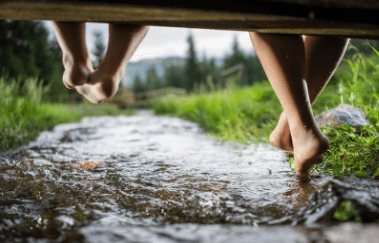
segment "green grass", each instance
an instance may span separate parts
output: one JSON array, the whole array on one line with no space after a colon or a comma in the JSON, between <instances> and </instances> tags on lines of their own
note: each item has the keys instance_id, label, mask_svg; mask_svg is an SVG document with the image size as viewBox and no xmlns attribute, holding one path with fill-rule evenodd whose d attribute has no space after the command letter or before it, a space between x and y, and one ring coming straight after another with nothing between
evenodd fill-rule
<instances>
[{"instance_id":1,"label":"green grass","mask_svg":"<svg viewBox=\"0 0 379 243\"><path fill-rule=\"evenodd\" d=\"M273 128L272 124L279 117L281 110L280 104L275 95L268 81L260 83L256 82L253 86L243 89L235 88L209 93L195 94L191 94L187 96L175 98L171 97L166 97L162 99L153 107L155 114L167 114L176 116L199 123L202 128L218 139L226 141L234 141L246 144L250 141L267 141L267 131Z\"/></svg>"},{"instance_id":2,"label":"green grass","mask_svg":"<svg viewBox=\"0 0 379 243\"><path fill-rule=\"evenodd\" d=\"M335 129L322 128L323 132L328 134L331 142L331 147L327 152L323 163L313 168L312 173L319 173L341 177L354 174L359 177L372 176L376 173L378 174L379 142L378 134L379 130L379 96L377 92L379 88L379 57L375 55L368 57L363 56L358 53L351 58L343 61L330 83L325 89L313 106L314 115L319 114L325 110L334 108L340 104L345 103L361 109L368 116L369 120L374 126L364 128L362 134L358 135L352 128L345 126ZM281 106L268 81L254 83L251 87L229 89L221 91L215 91L208 93L192 94L182 97L167 97L156 102L154 109L155 114L163 114L175 116L199 123L201 127L215 138L226 141L234 141L246 144L253 142L268 142L268 137L275 127L282 110Z\"/></svg>"},{"instance_id":3,"label":"green grass","mask_svg":"<svg viewBox=\"0 0 379 243\"><path fill-rule=\"evenodd\" d=\"M42 87L37 80L32 78L25 80L25 85L21 85L22 79L14 80L8 80L4 75L0 79L0 153L26 144L37 137L40 131L52 129L56 124L79 121L86 116L97 116L108 115L112 116L122 114L129 115L133 113L131 110L121 111L115 106L108 104L95 105L87 104L74 105L68 104L64 104L42 103L42 96L49 91Z\"/></svg>"},{"instance_id":4,"label":"green grass","mask_svg":"<svg viewBox=\"0 0 379 243\"><path fill-rule=\"evenodd\" d=\"M334 218L340 221L353 221L362 222L362 219L360 218L359 211L354 208L351 201L344 201L340 203L333 215Z\"/></svg>"}]
</instances>

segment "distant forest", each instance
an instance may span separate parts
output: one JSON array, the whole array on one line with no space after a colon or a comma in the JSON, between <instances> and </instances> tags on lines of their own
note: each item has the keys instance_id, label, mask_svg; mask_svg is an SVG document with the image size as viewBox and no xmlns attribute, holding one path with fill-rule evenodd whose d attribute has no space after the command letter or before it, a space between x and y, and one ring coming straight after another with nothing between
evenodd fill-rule
<instances>
[{"instance_id":1,"label":"distant forest","mask_svg":"<svg viewBox=\"0 0 379 243\"><path fill-rule=\"evenodd\" d=\"M10 78L16 78L22 81L29 77L37 77L44 85L50 87L49 95L52 102L69 102L69 93L75 91L66 89L62 82L62 76L64 69L62 63L62 56L61 51L55 38L49 42L48 37L48 31L41 21L5 20L0 20L0 67L1 74ZM250 85L257 81L263 81L266 77L257 56L245 54L240 48L237 40L235 37L232 47L232 53L224 58L221 66L216 65L214 58L208 59L204 58L200 60L195 50L195 44L192 34L187 37L188 49L184 64L180 65L174 62L164 67L164 75L160 77L153 65L147 72L143 80L138 74L134 79L132 89L134 93L138 93L149 90L158 89L166 87L173 87L182 88L190 92L194 91L200 87L225 87L226 82L220 73L238 64L243 64L245 68L245 84ZM369 45L379 50L379 41L351 39L351 44L357 48L362 55L370 55L374 53ZM98 32L94 32L95 42L95 50L93 54L98 59L93 63L95 67L100 62L105 50L104 42L102 34ZM349 50L344 58L350 57L357 52Z\"/></svg>"}]
</instances>

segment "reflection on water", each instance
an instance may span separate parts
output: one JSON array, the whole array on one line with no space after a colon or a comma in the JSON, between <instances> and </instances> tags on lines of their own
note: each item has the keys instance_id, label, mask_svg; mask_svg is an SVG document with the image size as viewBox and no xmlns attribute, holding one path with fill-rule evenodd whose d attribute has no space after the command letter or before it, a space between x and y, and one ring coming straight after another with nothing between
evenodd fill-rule
<instances>
[{"instance_id":1,"label":"reflection on water","mask_svg":"<svg viewBox=\"0 0 379 243\"><path fill-rule=\"evenodd\" d=\"M77 124L67 124L56 127L53 132L45 132L33 143L16 151L0 155L0 240L16 241L27 238L30 242L42 240L54 242L97 242L95 235L108 234L108 241L128 240L133 241L144 241L138 234L150 235L146 241L157 242L162 233L168 236L161 242L173 242L184 240L190 241L196 234L222 235L227 238L247 230L252 230L251 226L279 224L303 224L310 225L331 220L330 214L337 201L348 200L346 195L352 195L351 190L336 182L331 182L323 187L322 185L331 178L313 177L307 182L301 182L289 169L283 153L265 144L246 146L222 143L209 139L195 124L175 118L157 117L145 113L136 116L111 118L112 117L88 118ZM379 182L354 180L349 179L351 184L369 190L372 195L378 197ZM366 193L366 201L360 201L368 213L378 210L378 199ZM209 224L241 225L227 229L218 226L205 226ZM317 205L309 205L310 194ZM321 209L329 212L328 217L326 213L318 213ZM357 191L355 195L361 197L363 192ZM313 194L318 188L322 192ZM287 238L292 230L287 230ZM329 194L322 193L326 190Z\"/></svg>"}]
</instances>

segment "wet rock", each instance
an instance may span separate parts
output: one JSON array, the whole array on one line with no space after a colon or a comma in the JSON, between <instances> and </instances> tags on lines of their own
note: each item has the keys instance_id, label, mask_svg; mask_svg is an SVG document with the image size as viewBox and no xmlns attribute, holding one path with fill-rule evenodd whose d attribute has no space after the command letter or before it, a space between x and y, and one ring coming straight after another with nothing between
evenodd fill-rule
<instances>
[{"instance_id":1,"label":"wet rock","mask_svg":"<svg viewBox=\"0 0 379 243\"><path fill-rule=\"evenodd\" d=\"M41 166L52 165L54 164L49 161L44 159L35 159L34 158L33 163L35 166Z\"/></svg>"},{"instance_id":2,"label":"wet rock","mask_svg":"<svg viewBox=\"0 0 379 243\"><path fill-rule=\"evenodd\" d=\"M379 218L379 198L372 196L369 192L362 190L336 180L332 180L327 183L317 191L311 195L308 206L299 212L298 216L290 216L270 222L272 224L280 224L292 222L292 225L303 224L307 226L313 226L322 223L337 221L334 217L334 214L343 201L350 202L360 219L364 222L376 222Z\"/></svg>"},{"instance_id":3,"label":"wet rock","mask_svg":"<svg viewBox=\"0 0 379 243\"><path fill-rule=\"evenodd\" d=\"M30 150L25 151L28 153L28 157L33 158L41 157L40 156L40 154L39 153L35 151L30 149Z\"/></svg>"},{"instance_id":4,"label":"wet rock","mask_svg":"<svg viewBox=\"0 0 379 243\"><path fill-rule=\"evenodd\" d=\"M366 243L377 242L379 238L379 226L376 224L366 225L368 224L354 223L341 224L342 225L330 228L325 228L324 233L325 237L332 243L357 243L355 242Z\"/></svg>"},{"instance_id":5,"label":"wet rock","mask_svg":"<svg viewBox=\"0 0 379 243\"><path fill-rule=\"evenodd\" d=\"M243 243L258 242L263 243L274 242L291 243L295 242L302 243L308 242L307 237L300 231L293 227L259 227L228 225L206 225L190 224L177 224L158 227L140 227L132 226L126 227L121 225L106 229L101 226L91 226L83 228L67 237L64 242L85 242L97 243L104 242L143 242L148 243L152 242L157 243L192 242L200 242L227 243L231 242L238 243Z\"/></svg>"},{"instance_id":6,"label":"wet rock","mask_svg":"<svg viewBox=\"0 0 379 243\"><path fill-rule=\"evenodd\" d=\"M347 124L352 127L355 128L358 133L360 132L360 128L366 125L372 126L367 117L361 110L355 107L345 104L340 104L339 106L333 109L324 112L320 114L315 117L316 123L319 127L326 125L329 125L336 128L344 124Z\"/></svg>"},{"instance_id":7,"label":"wet rock","mask_svg":"<svg viewBox=\"0 0 379 243\"><path fill-rule=\"evenodd\" d=\"M61 215L55 218L54 219L53 223L57 225L57 227L59 227L63 229L65 229L69 227L74 226L75 222L75 220L71 217L65 215Z\"/></svg>"},{"instance_id":8,"label":"wet rock","mask_svg":"<svg viewBox=\"0 0 379 243\"><path fill-rule=\"evenodd\" d=\"M60 142L64 143L68 143L76 141L82 141L84 137L94 133L94 129L92 128L87 127L83 128L80 128L72 129L68 131L65 132L63 136L60 140Z\"/></svg>"},{"instance_id":9,"label":"wet rock","mask_svg":"<svg viewBox=\"0 0 379 243\"><path fill-rule=\"evenodd\" d=\"M6 158L2 157L0 157L0 165L1 167L5 167L11 165L10 160Z\"/></svg>"}]
</instances>

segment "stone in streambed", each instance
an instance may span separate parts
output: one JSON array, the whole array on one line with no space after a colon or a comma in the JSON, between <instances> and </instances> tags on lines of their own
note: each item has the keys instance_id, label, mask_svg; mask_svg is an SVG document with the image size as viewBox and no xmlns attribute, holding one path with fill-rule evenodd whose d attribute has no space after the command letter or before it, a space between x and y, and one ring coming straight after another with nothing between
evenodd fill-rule
<instances>
[{"instance_id":1,"label":"stone in streambed","mask_svg":"<svg viewBox=\"0 0 379 243\"><path fill-rule=\"evenodd\" d=\"M320 128L325 125L329 125L333 127L337 128L342 125L346 124L356 129L359 134L362 126L368 125L372 126L367 117L360 109L346 104L340 104L339 106L333 109L325 111L315 117L316 123Z\"/></svg>"}]
</instances>

